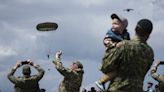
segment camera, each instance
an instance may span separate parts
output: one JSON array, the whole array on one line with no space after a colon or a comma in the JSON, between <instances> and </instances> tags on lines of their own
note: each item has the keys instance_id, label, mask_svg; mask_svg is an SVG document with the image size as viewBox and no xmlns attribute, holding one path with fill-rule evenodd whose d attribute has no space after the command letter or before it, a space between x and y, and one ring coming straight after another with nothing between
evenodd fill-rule
<instances>
[{"instance_id":1,"label":"camera","mask_svg":"<svg viewBox=\"0 0 164 92\"><path fill-rule=\"evenodd\" d=\"M160 64L163 65L164 65L164 61L160 61Z\"/></svg>"},{"instance_id":2,"label":"camera","mask_svg":"<svg viewBox=\"0 0 164 92\"><path fill-rule=\"evenodd\" d=\"M22 61L21 63L22 65L30 63L27 61Z\"/></svg>"}]
</instances>

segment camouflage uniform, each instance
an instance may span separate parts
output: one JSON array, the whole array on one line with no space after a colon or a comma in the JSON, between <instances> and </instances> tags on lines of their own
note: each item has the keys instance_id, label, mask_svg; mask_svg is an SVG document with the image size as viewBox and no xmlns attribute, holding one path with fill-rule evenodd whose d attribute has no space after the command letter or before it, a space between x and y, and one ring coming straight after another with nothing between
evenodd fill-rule
<instances>
[{"instance_id":1,"label":"camouflage uniform","mask_svg":"<svg viewBox=\"0 0 164 92\"><path fill-rule=\"evenodd\" d=\"M143 84L144 78L152 63L154 59L154 54L152 49L147 43L142 41L137 37L136 37L133 39L128 41L126 40L122 41L120 46L118 46L115 48L111 49L107 49L106 53L103 59L103 63L101 69L102 72L105 73L115 71L117 71L117 76L111 80L109 87L109 90L112 92L143 92Z\"/></svg>"},{"instance_id":2,"label":"camouflage uniform","mask_svg":"<svg viewBox=\"0 0 164 92\"><path fill-rule=\"evenodd\" d=\"M54 61L52 62L55 64L56 68L60 74L62 74L64 77L63 81L60 83L59 88L59 92L79 92L80 90L81 85L83 77L84 70L83 72L83 70L79 68L74 71L71 69L63 67L62 63L60 58L59 58Z\"/></svg>"},{"instance_id":3,"label":"camouflage uniform","mask_svg":"<svg viewBox=\"0 0 164 92\"><path fill-rule=\"evenodd\" d=\"M15 77L14 74L16 70L17 69L12 69L8 75L8 79L14 84L15 84L15 91L13 92L41 92L39 86L38 81L39 83L39 80L43 77L44 73L44 70L38 66L36 67L35 67L38 71L39 73L37 75L29 76L31 75L27 76L28 75L24 76L26 75L23 76Z\"/></svg>"},{"instance_id":4,"label":"camouflage uniform","mask_svg":"<svg viewBox=\"0 0 164 92\"><path fill-rule=\"evenodd\" d=\"M164 92L164 75L161 75L157 74L157 66L153 66L151 70L151 74L153 78L159 82L159 89L158 87L159 91L156 92Z\"/></svg>"}]
</instances>

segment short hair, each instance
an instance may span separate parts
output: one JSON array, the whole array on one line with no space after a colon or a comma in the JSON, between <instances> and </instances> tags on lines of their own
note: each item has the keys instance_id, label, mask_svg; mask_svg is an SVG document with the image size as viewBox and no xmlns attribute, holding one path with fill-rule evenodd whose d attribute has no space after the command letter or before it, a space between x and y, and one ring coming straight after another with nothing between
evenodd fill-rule
<instances>
[{"instance_id":1,"label":"short hair","mask_svg":"<svg viewBox=\"0 0 164 92\"><path fill-rule=\"evenodd\" d=\"M147 19L142 19L139 21L138 22L136 26L135 30L137 34L137 35L142 36L150 35L152 31L153 27L153 25L151 21Z\"/></svg>"},{"instance_id":2,"label":"short hair","mask_svg":"<svg viewBox=\"0 0 164 92\"><path fill-rule=\"evenodd\" d=\"M30 75L31 73L31 71L30 66L26 65L24 67L23 65L23 70L22 71L23 75Z\"/></svg>"}]
</instances>

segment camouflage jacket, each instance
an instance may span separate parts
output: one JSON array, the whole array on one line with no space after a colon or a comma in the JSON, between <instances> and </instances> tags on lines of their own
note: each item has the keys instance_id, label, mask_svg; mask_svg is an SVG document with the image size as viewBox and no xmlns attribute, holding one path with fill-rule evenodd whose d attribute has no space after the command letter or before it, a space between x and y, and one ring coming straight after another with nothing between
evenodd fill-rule
<instances>
[{"instance_id":1,"label":"camouflage jacket","mask_svg":"<svg viewBox=\"0 0 164 92\"><path fill-rule=\"evenodd\" d=\"M68 68L63 67L61 60L62 59L57 59L54 61L52 62L56 65L55 66L59 73L63 75L64 77L63 81L60 83L59 88L59 92L80 92L80 88L82 83L83 75L84 71L82 69L78 69L75 71L72 70Z\"/></svg>"},{"instance_id":2,"label":"camouflage jacket","mask_svg":"<svg viewBox=\"0 0 164 92\"><path fill-rule=\"evenodd\" d=\"M138 38L137 37L129 41L125 40L121 42L121 46L113 48L114 49L107 49L106 53L103 58L103 62L102 64L101 71L104 73L115 71L117 71L116 77L115 78L111 80L111 82L109 86L109 90L112 92L143 92L143 84L144 78L152 63L154 59L154 54L152 49L147 43L143 42Z\"/></svg>"},{"instance_id":3,"label":"camouflage jacket","mask_svg":"<svg viewBox=\"0 0 164 92\"><path fill-rule=\"evenodd\" d=\"M44 70L43 69L39 67L34 67L38 70L38 74L37 75L29 76L23 76L15 77L14 74L16 70L17 69L12 69L8 75L8 79L14 84L15 84L15 91L13 92L41 92L39 86L38 81L39 83L39 80L43 77L44 73Z\"/></svg>"},{"instance_id":4,"label":"camouflage jacket","mask_svg":"<svg viewBox=\"0 0 164 92\"><path fill-rule=\"evenodd\" d=\"M157 72L157 66L152 66L151 73L152 77L159 82L159 86L158 90L160 90L157 92L164 92L164 75L159 75Z\"/></svg>"}]
</instances>

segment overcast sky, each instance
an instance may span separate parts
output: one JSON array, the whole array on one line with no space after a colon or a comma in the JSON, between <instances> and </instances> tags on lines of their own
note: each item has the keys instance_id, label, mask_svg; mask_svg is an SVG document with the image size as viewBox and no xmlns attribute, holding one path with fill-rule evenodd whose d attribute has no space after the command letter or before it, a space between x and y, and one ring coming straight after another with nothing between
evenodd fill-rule
<instances>
[{"instance_id":1,"label":"overcast sky","mask_svg":"<svg viewBox=\"0 0 164 92\"><path fill-rule=\"evenodd\" d=\"M152 34L148 42L154 50L155 55L155 59L164 60L163 54L164 52L164 46L163 42L164 38L164 33L163 29L164 21L163 22L164 16L164 1L160 0L0 0L0 29L1 27L0 36L0 88L2 92L13 92L13 84L6 78L7 74L11 68L16 64L16 60L23 60L32 59L35 63L39 64L46 70L46 74L40 82L40 87L47 89L47 92L55 91L63 77L58 73L51 62L53 58L54 53L60 49L63 51L62 59L63 63L66 67L70 67L72 61L79 60L83 63L85 72L83 81L82 86L86 87L91 84L92 84L102 76L102 73L98 69L101 62L102 57L104 53L105 49L103 45L102 40L105 35L107 31L111 26L111 22L110 15L113 13L121 14L123 16L127 17L129 22L128 29L132 39L134 36L134 28L138 20L143 18L147 18L151 20L154 25L154 29ZM36 30L36 25L43 22L54 22L58 23L59 28L55 31L47 32L40 32ZM153 81L148 72L148 74L145 79L145 86L148 81ZM127 8L131 8L135 11L127 12L122 10ZM16 73L16 75L20 75L21 67ZM50 54L50 59L47 58L47 54ZM32 72L36 74L36 71ZM164 73L164 72L160 71L160 73ZM162 67L159 69L162 70Z\"/></svg>"}]
</instances>

